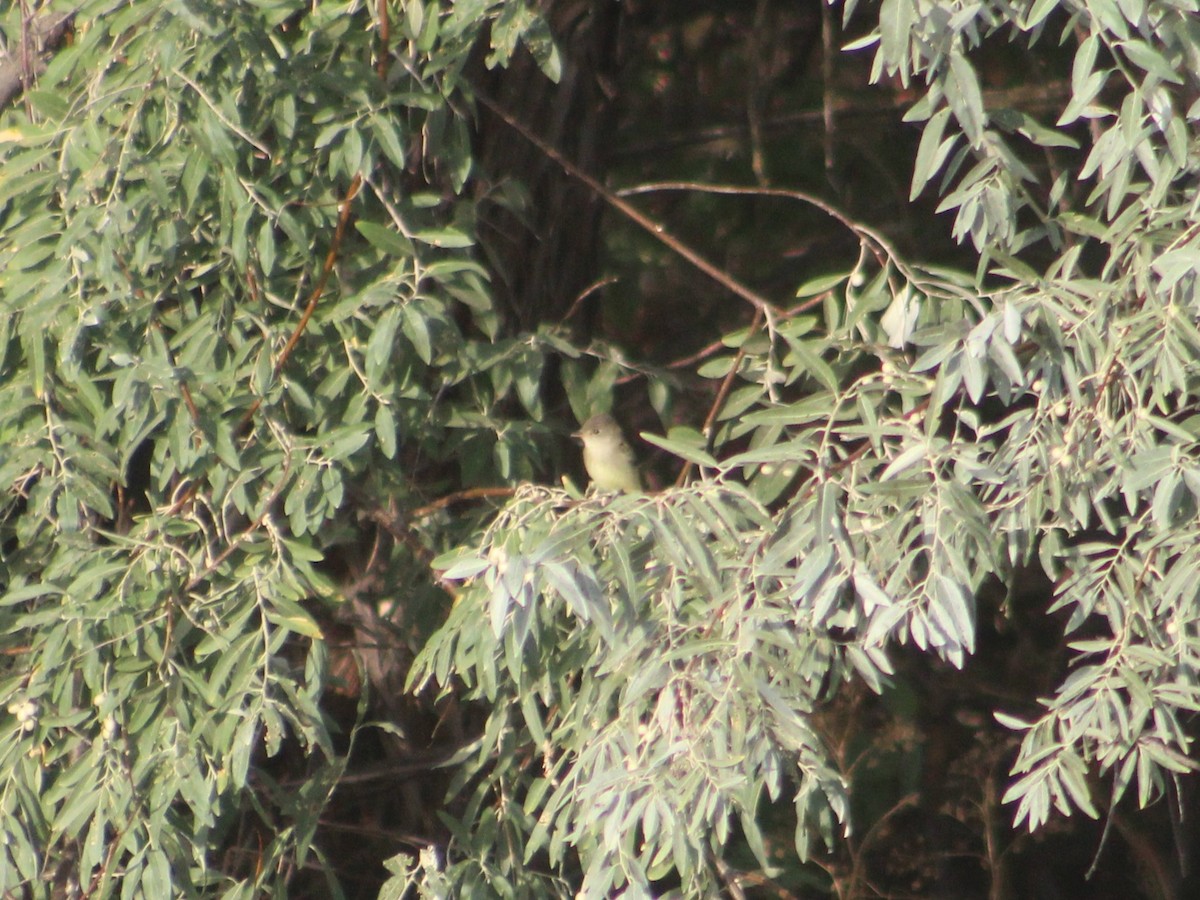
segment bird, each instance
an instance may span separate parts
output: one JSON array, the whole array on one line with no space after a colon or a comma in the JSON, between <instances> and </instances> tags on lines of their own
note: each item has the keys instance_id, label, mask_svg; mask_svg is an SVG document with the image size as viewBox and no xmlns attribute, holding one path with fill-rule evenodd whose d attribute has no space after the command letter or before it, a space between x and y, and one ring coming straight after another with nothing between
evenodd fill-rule
<instances>
[{"instance_id":1,"label":"bird","mask_svg":"<svg viewBox=\"0 0 1200 900\"><path fill-rule=\"evenodd\" d=\"M612 416L605 412L590 416L574 436L583 442L583 464L592 482L598 490L608 492L638 493L642 491L642 484L632 449L623 436L620 426Z\"/></svg>"}]
</instances>

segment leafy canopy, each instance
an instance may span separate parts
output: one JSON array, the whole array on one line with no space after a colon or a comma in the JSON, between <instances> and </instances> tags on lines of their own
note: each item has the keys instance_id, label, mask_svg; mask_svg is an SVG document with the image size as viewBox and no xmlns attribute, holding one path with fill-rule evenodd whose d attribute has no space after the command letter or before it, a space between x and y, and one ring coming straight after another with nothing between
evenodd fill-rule
<instances>
[{"instance_id":1,"label":"leafy canopy","mask_svg":"<svg viewBox=\"0 0 1200 900\"><path fill-rule=\"evenodd\" d=\"M1037 828L1056 810L1097 815L1088 772L1146 805L1191 764L1184 721L1198 706L1197 388L1196 108L1185 108L1200 72L1195 4L1046 0L1024 5L884 0L871 14L843 3L847 29L865 21L876 74L924 90L908 117L924 125L911 190L933 190L980 255L976 273L939 270L902 257L881 235L846 220L863 252L831 275L797 288L798 308L764 307L696 368L720 399L710 434L675 429L655 442L697 467L691 484L648 497L581 497L556 488L522 487L490 522L425 503L456 488L530 481L552 456L541 380L549 358L560 362L573 411L582 418L620 375L619 355L553 324L522 334L495 305L475 248L467 54L485 40L488 65L505 65L523 40L551 75L559 66L543 22L518 1L393 4L385 46L375 3L93 1L75 10L76 36L0 121L0 348L2 701L8 713L0 748L0 892L77 882L95 896L252 896L286 889L291 868L321 857L312 835L345 763L320 702L331 678L321 603L340 597L326 563L360 538L364 510L421 510L391 551L399 599L416 610L446 603L429 582L428 555L457 592L446 623L425 646L409 678L485 702L486 725L458 757L445 855L393 861L392 896L412 878L427 889L521 896L649 894L663 878L698 896L714 889L735 830L770 872L761 826L766 807L790 800L798 855L846 833L848 787L810 717L849 678L878 689L890 675L889 651L904 642L962 667L975 648L977 590L1035 557L1056 580L1055 606L1068 611L1075 665L1038 716L997 714L1025 735L1007 796L1018 823ZM1072 44L1071 96L1055 122L985 105L974 54L999 40ZM263 829L253 858L219 863L217 852L238 820ZM290 747L308 756L298 791L278 780ZM6 34L20 34L20 4L3 13ZM669 383L650 393L661 411L672 399Z\"/></svg>"}]
</instances>

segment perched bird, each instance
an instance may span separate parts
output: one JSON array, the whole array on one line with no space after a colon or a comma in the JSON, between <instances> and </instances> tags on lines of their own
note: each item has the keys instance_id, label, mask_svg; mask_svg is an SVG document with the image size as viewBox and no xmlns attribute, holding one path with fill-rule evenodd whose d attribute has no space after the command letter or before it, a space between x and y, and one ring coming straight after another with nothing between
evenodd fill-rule
<instances>
[{"instance_id":1,"label":"perched bird","mask_svg":"<svg viewBox=\"0 0 1200 900\"><path fill-rule=\"evenodd\" d=\"M635 463L634 453L622 434L620 427L612 416L606 413L600 413L589 418L575 436L583 441L583 461L588 474L597 489L603 491L618 491L636 493L642 490L641 478Z\"/></svg>"}]
</instances>

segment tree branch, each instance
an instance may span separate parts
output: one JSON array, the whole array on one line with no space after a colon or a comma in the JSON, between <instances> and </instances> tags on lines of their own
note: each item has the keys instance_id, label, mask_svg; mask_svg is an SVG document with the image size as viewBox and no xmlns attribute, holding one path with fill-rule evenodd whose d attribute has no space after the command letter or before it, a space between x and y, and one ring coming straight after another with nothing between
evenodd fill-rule
<instances>
[{"instance_id":1,"label":"tree branch","mask_svg":"<svg viewBox=\"0 0 1200 900\"><path fill-rule=\"evenodd\" d=\"M23 60L30 58L25 52L11 52L8 57L0 60L0 110L5 107L26 88L32 84L34 77L44 70L46 57L61 45L71 29L74 13L45 13L31 18L22 34L22 42L33 41L36 55L31 58L31 65L26 67Z\"/></svg>"}]
</instances>

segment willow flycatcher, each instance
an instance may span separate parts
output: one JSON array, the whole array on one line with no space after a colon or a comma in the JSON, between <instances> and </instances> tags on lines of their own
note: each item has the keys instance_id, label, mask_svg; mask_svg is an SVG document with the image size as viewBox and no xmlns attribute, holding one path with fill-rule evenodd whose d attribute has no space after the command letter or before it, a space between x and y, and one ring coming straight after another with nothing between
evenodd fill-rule
<instances>
[{"instance_id":1,"label":"willow flycatcher","mask_svg":"<svg viewBox=\"0 0 1200 900\"><path fill-rule=\"evenodd\" d=\"M600 413L589 418L575 436L583 441L583 460L587 473L598 490L637 493L642 490L641 478L635 464L634 454L615 419L607 413Z\"/></svg>"}]
</instances>

